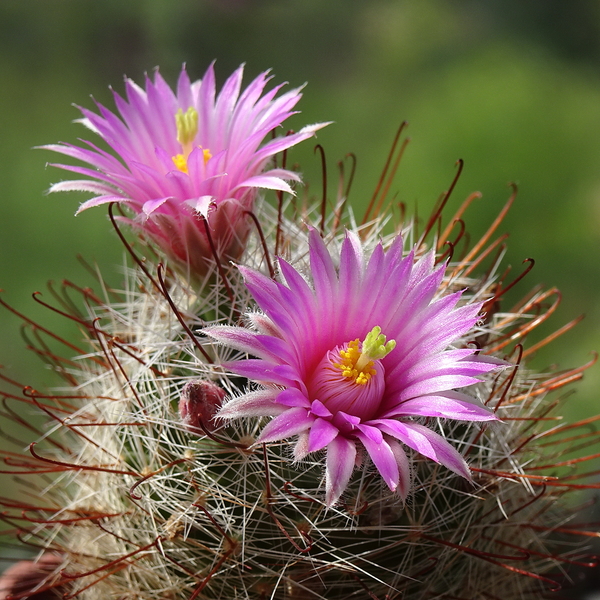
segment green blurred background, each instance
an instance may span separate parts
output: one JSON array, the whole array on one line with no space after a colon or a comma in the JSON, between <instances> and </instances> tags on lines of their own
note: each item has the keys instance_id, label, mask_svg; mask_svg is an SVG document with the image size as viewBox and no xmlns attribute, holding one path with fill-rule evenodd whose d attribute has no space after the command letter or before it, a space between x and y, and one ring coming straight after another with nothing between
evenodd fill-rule
<instances>
[{"instance_id":1,"label":"green blurred background","mask_svg":"<svg viewBox=\"0 0 600 600\"><path fill-rule=\"evenodd\" d=\"M288 80L293 87L309 82L292 126L329 119L336 122L318 135L332 164L351 150L358 156L358 172L351 199L360 215L375 184L397 126L408 119L411 141L395 184L398 198L424 215L453 178L456 158L465 159L465 169L452 201L454 208L472 190L484 193L467 216L468 229L481 233L509 197L508 181L519 182L519 199L500 230L511 232L507 261L519 270L522 259L534 256L537 265L520 288L522 294L536 283L561 287L565 300L553 320L554 328L585 312L585 322L539 354L535 363L539 369L554 363L567 368L588 361L592 349L600 349L600 51L600 2L588 0L295 0L1 0L0 7L0 188L3 209L0 221L0 283L6 299L30 315L59 328L61 322L32 302L30 292L43 289L48 279L90 283L75 254L98 262L109 280L117 282L122 250L101 208L73 217L82 195L43 195L51 183L68 176L44 164L58 157L31 147L58 141L72 142L90 133L70 121L80 116L73 103L93 108L91 96L112 108L109 84L121 92L123 73L139 81L158 64L165 78L174 85L183 61L194 79L202 75L210 61L217 58L217 75L220 82L241 62L247 62L247 79L271 67L278 81ZM17 319L2 310L0 360L14 377L38 387L54 381L39 361L24 351ZM593 368L569 404L573 417L599 412L600 367ZM309 143L292 157L300 161L314 191L320 184L320 167Z\"/></svg>"},{"instance_id":2,"label":"green blurred background","mask_svg":"<svg viewBox=\"0 0 600 600\"><path fill-rule=\"evenodd\" d=\"M293 125L322 120L336 121L318 136L332 164L351 150L358 156L358 173L351 199L359 215L374 186L397 125L408 119L411 141L394 188L400 199L424 215L453 176L455 160L463 157L466 166L453 199L455 205L474 189L484 194L466 218L469 229L480 233L509 197L508 181L519 182L518 201L502 228L512 234L507 259L517 270L524 257L535 257L536 267L521 286L522 293L537 282L561 287L565 299L553 322L556 327L584 312L584 323L537 356L536 367L543 368L554 362L566 367L588 361L590 349L600 349L600 309L597 301L600 284L600 7L599 1L529 0L327 0L102 0L3 0L0 4L0 192L2 196L0 282L5 299L35 317L60 327L60 320L48 315L30 299L30 292L44 288L47 279L88 282L75 254L97 261L110 280L119 281L115 266L123 254L101 208L72 216L82 198L76 194L45 197L44 190L67 174L44 165L58 157L31 147L57 141L71 142L90 133L71 121L79 116L72 103L93 108L91 96L112 108L109 84L121 92L123 73L139 81L158 64L167 80L174 84L183 61L193 78L201 77L210 61L217 58L217 76L221 82L240 62L247 62L247 79L271 67L278 81L287 80L294 86L309 82ZM5 311L0 312L1 339L0 360L14 376L35 386L52 382L51 374L23 349L18 321ZM570 407L576 414L592 414L598 410L599 368L591 369ZM315 191L320 184L320 168L309 144L295 155Z\"/></svg>"}]
</instances>

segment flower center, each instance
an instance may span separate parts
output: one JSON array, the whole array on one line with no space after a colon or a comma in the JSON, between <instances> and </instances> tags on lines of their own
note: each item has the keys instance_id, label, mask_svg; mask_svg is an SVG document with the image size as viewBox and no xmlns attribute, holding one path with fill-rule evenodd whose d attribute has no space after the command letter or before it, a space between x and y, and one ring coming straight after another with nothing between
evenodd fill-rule
<instances>
[{"instance_id":1,"label":"flower center","mask_svg":"<svg viewBox=\"0 0 600 600\"><path fill-rule=\"evenodd\" d=\"M198 131L198 113L193 107L189 107L185 114L180 107L176 113L175 118L177 130L177 140L181 145L182 149L182 153L173 156L172 160L176 168L184 173L188 173L187 159L194 148L193 143ZM213 157L209 149L203 149L199 146L203 150L204 165Z\"/></svg>"},{"instance_id":2,"label":"flower center","mask_svg":"<svg viewBox=\"0 0 600 600\"><path fill-rule=\"evenodd\" d=\"M371 418L376 412L381 402L385 388L384 368L380 361L396 347L395 340L386 341L386 336L381 334L381 327L374 327L361 344L358 338L327 352L315 370L309 388L310 398L319 400L333 413L340 411L365 419Z\"/></svg>"},{"instance_id":3,"label":"flower center","mask_svg":"<svg viewBox=\"0 0 600 600\"><path fill-rule=\"evenodd\" d=\"M374 361L384 357L395 348L396 344L395 340L391 340L386 343L386 336L381 333L381 328L377 325L367 335L361 345L359 339L349 342L346 350L341 350L339 353L341 359L339 363L333 363L335 367L339 368L342 372L343 377L353 379L356 384L361 385L365 385L376 372L374 368ZM361 347L359 350L359 343Z\"/></svg>"},{"instance_id":4,"label":"flower center","mask_svg":"<svg viewBox=\"0 0 600 600\"><path fill-rule=\"evenodd\" d=\"M373 367L374 361L370 360L362 367L357 366L362 355L359 346L359 338L349 342L347 350L340 350L339 354L341 359L339 363L333 363L333 366L339 368L342 372L343 377L354 380L354 384L365 385L373 375L376 375L376 371Z\"/></svg>"}]
</instances>

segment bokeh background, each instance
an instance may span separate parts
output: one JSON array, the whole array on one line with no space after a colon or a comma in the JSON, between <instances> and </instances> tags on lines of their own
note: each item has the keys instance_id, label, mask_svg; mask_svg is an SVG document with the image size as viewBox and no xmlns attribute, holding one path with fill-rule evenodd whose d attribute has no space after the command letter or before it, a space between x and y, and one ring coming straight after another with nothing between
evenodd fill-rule
<instances>
[{"instance_id":1,"label":"bokeh background","mask_svg":"<svg viewBox=\"0 0 600 600\"><path fill-rule=\"evenodd\" d=\"M451 180L459 157L466 165L452 200L454 207L475 189L484 195L470 210L466 222L473 235L483 232L509 196L508 181L519 183L519 199L500 230L511 232L507 259L518 272L525 257L535 257L537 265L520 286L521 294L537 283L562 288L564 300L552 321L555 328L585 312L585 322L539 353L534 364L541 370L554 363L566 368L589 361L591 350L600 350L600 4L597 0L271 0L4 0L0 1L0 283L5 299L31 316L60 329L61 322L32 302L30 292L44 289L46 281L68 278L84 285L90 282L76 255L98 263L109 281L118 282L122 250L101 208L73 217L82 195L45 196L45 189L67 175L44 164L58 158L32 147L58 141L73 142L89 133L71 121L80 115L72 104L94 107L92 97L112 108L109 84L121 92L123 74L139 81L159 64L162 74L173 85L184 61L192 78L199 78L214 58L220 83L241 63L246 62L246 80L271 67L276 79L297 86L308 82L294 126L328 119L336 122L318 135L332 166L349 151L358 155L358 170L350 201L361 215L379 174L398 123L408 119L410 142L394 187L399 199L424 216ZM24 350L17 319L5 311L0 312L0 361L15 378L37 386L52 384L52 374ZM599 413L600 367L594 367L567 404L571 419ZM320 166L310 144L295 154L315 192L320 184Z\"/></svg>"},{"instance_id":2,"label":"bokeh background","mask_svg":"<svg viewBox=\"0 0 600 600\"><path fill-rule=\"evenodd\" d=\"M46 280L87 282L75 255L97 262L109 280L117 282L122 252L101 208L73 217L83 194L44 195L50 184L69 175L44 164L62 157L32 147L91 135L80 125L71 123L80 115L73 104L94 107L92 97L112 108L109 85L121 92L123 74L140 81L157 66L173 85L184 61L193 79L201 77L210 61L217 59L217 75L221 83L242 61L246 63L247 80L272 67L276 82L288 81L292 87L308 83L294 126L330 119L336 122L318 135L333 167L349 151L358 155L358 171L351 199L357 213L362 214L400 121L408 120L410 143L392 192L423 216L452 179L456 159L463 158L466 166L453 198L454 207L471 191L480 190L484 197L468 212L467 225L474 235L481 233L509 196L508 181L519 183L518 201L502 227L511 234L507 259L517 272L524 257L535 257L537 265L520 287L521 293L538 282L563 289L564 301L553 322L556 327L585 312L584 323L537 356L538 369L556 363L567 368L587 361L591 350L600 348L600 5L597 0L301 0L101 0L1 0L0 11L0 285L7 300L33 316L61 325L29 299L32 291L44 289ZM16 318L0 311L0 363L34 386L53 380L50 373L25 352ZM577 413L594 413L599 410L600 367L589 371L570 407ZM291 158L299 161L315 193L320 185L320 166L310 143Z\"/></svg>"}]
</instances>

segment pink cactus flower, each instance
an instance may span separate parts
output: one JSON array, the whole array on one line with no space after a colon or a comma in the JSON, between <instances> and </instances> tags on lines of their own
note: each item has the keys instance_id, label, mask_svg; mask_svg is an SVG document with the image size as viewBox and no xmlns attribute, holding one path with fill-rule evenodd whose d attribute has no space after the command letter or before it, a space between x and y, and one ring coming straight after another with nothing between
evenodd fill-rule
<instances>
[{"instance_id":1,"label":"pink cactus flower","mask_svg":"<svg viewBox=\"0 0 600 600\"><path fill-rule=\"evenodd\" d=\"M389 488L405 498L410 488L410 468L404 445L462 476L470 479L469 468L457 449L425 424L421 417L436 417L469 421L491 421L497 417L467 390L457 391L482 381L480 377L504 364L497 359L479 355L474 347L465 347L466 337L480 318L482 303L474 302L458 306L463 292L443 295L440 291L446 265L435 267L433 251L416 260L414 251L403 257L402 241L399 235L386 252L379 243L366 261L360 240L350 232L346 235L338 262L333 260L316 230L309 233L311 284L285 260L279 259L280 283L246 267L239 267L261 312L249 316L258 331L241 327L211 326L203 332L217 341L257 357L228 362L226 368L265 387L229 400L216 416L226 419L262 416L274 417L264 428L256 443L270 443L297 436L293 453L298 461L310 453L326 449L326 504L332 506L346 489L359 457L365 451Z\"/></svg>"},{"instance_id":2,"label":"pink cactus flower","mask_svg":"<svg viewBox=\"0 0 600 600\"><path fill-rule=\"evenodd\" d=\"M295 89L278 96L281 85L263 94L270 77L263 72L241 92L243 66L239 67L227 80L217 96L214 69L212 64L201 80L191 83L184 67L181 72L175 93L156 70L153 81L147 78L144 90L129 79L125 80L126 100L114 92L115 103L120 117L98 103L99 114L81 107L84 118L79 121L100 136L114 150L112 154L87 141L85 147L62 143L42 147L82 161L94 168L61 164L52 165L90 178L57 183L51 187L50 192L79 190L93 193L95 197L83 203L77 212L112 201L125 204L136 216L128 222L151 237L170 256L188 265L192 273L204 275L214 258L207 235L206 225L221 260L240 258L249 232L248 211L252 210L259 189L266 188L292 193L289 183L300 179L297 173L285 169L269 167L270 160L276 154L312 136L323 124L308 126L294 134L280 136L263 143L265 138L293 114L292 110L301 97L300 89Z\"/></svg>"}]
</instances>

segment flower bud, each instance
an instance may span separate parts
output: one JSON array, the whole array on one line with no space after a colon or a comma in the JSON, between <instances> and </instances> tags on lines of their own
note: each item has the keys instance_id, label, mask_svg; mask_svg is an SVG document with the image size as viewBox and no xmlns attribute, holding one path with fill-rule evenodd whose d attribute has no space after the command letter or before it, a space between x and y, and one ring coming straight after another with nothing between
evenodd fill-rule
<instances>
[{"instance_id":1,"label":"flower bud","mask_svg":"<svg viewBox=\"0 0 600 600\"><path fill-rule=\"evenodd\" d=\"M23 597L30 591L34 592L27 596L30 600L55 600L62 597L66 591L64 585L48 588L54 578L53 573L62 565L62 558L54 554L46 553L37 561L22 560L16 563L7 569L0 578L0 600L4 600L13 597Z\"/></svg>"},{"instance_id":2,"label":"flower bud","mask_svg":"<svg viewBox=\"0 0 600 600\"><path fill-rule=\"evenodd\" d=\"M223 389L213 382L206 380L195 380L187 383L182 390L179 405L179 410L181 418L187 429L192 433L202 434L204 430L213 431L215 427L211 420L221 405L226 393Z\"/></svg>"}]
</instances>

